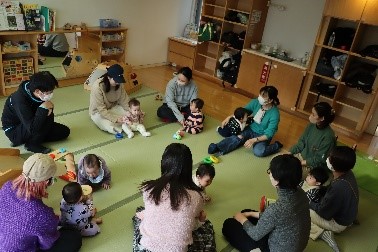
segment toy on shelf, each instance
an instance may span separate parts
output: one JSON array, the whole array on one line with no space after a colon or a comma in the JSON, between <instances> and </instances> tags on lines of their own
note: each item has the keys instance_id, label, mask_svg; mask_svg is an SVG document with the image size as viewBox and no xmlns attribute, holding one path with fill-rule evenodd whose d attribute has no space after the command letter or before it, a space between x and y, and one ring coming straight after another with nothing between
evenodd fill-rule
<instances>
[{"instance_id":1,"label":"toy on shelf","mask_svg":"<svg viewBox=\"0 0 378 252\"><path fill-rule=\"evenodd\" d=\"M203 163L208 164L214 164L212 163L216 164L220 162L219 160L216 156L212 155L210 155L210 156L203 159Z\"/></svg>"},{"instance_id":2,"label":"toy on shelf","mask_svg":"<svg viewBox=\"0 0 378 252\"><path fill-rule=\"evenodd\" d=\"M184 131L180 130L178 130L173 136L174 139L181 140L184 136Z\"/></svg>"}]
</instances>

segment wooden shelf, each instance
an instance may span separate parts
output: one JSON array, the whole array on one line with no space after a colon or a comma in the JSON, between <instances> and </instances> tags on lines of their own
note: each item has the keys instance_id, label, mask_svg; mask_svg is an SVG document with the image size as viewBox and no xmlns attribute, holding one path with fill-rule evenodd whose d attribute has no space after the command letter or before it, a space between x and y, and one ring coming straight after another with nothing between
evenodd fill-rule
<instances>
[{"instance_id":1,"label":"wooden shelf","mask_svg":"<svg viewBox=\"0 0 378 252\"><path fill-rule=\"evenodd\" d=\"M225 9L225 6L224 6L213 4L206 3L205 6L211 6L212 7Z\"/></svg>"},{"instance_id":2,"label":"wooden shelf","mask_svg":"<svg viewBox=\"0 0 378 252\"><path fill-rule=\"evenodd\" d=\"M356 109L362 111L364 108L365 104L361 102L348 98L344 97L342 97L337 100L336 99L336 103L346 106L351 107L349 108Z\"/></svg>"},{"instance_id":3,"label":"wooden shelf","mask_svg":"<svg viewBox=\"0 0 378 252\"><path fill-rule=\"evenodd\" d=\"M240 10L231 8L227 8L227 10L233 11L241 13L248 15L250 15L250 12Z\"/></svg>"},{"instance_id":4,"label":"wooden shelf","mask_svg":"<svg viewBox=\"0 0 378 252\"><path fill-rule=\"evenodd\" d=\"M118 42L122 42L125 40L123 39L119 40L102 40L102 43L109 43Z\"/></svg>"},{"instance_id":5,"label":"wooden shelf","mask_svg":"<svg viewBox=\"0 0 378 252\"><path fill-rule=\"evenodd\" d=\"M12 54L16 54L29 53L33 53L38 51L34 49L30 50L25 50L14 52L2 52L3 55Z\"/></svg>"},{"instance_id":6,"label":"wooden shelf","mask_svg":"<svg viewBox=\"0 0 378 252\"><path fill-rule=\"evenodd\" d=\"M214 77L214 73L211 69L203 68L205 67L201 67L199 68L195 68L195 70L199 71L211 77Z\"/></svg>"},{"instance_id":7,"label":"wooden shelf","mask_svg":"<svg viewBox=\"0 0 378 252\"><path fill-rule=\"evenodd\" d=\"M320 78L325 79L332 82L340 83L341 82L333 78L321 75L315 72L309 71L307 72L312 75Z\"/></svg>"},{"instance_id":8,"label":"wooden shelf","mask_svg":"<svg viewBox=\"0 0 378 252\"><path fill-rule=\"evenodd\" d=\"M240 23L236 22L228 21L229 20L224 20L224 22L231 24L237 25L242 27L247 28L247 25L245 24Z\"/></svg>"},{"instance_id":9,"label":"wooden shelf","mask_svg":"<svg viewBox=\"0 0 378 252\"><path fill-rule=\"evenodd\" d=\"M339 127L344 129L347 130L355 129L357 125L357 122L344 117L338 116L336 116L334 120L333 124L335 124Z\"/></svg>"},{"instance_id":10,"label":"wooden shelf","mask_svg":"<svg viewBox=\"0 0 378 252\"><path fill-rule=\"evenodd\" d=\"M206 54L197 53L198 56L201 56L209 59L216 60L217 56L218 55L213 54L205 55Z\"/></svg>"},{"instance_id":11,"label":"wooden shelf","mask_svg":"<svg viewBox=\"0 0 378 252\"><path fill-rule=\"evenodd\" d=\"M124 54L124 52L120 53L110 54L101 54L102 57L106 57L117 56Z\"/></svg>"},{"instance_id":12,"label":"wooden shelf","mask_svg":"<svg viewBox=\"0 0 378 252\"><path fill-rule=\"evenodd\" d=\"M221 22L225 21L223 20L225 19L217 17L208 15L203 15L201 16L206 17L212 19L217 20Z\"/></svg>"},{"instance_id":13,"label":"wooden shelf","mask_svg":"<svg viewBox=\"0 0 378 252\"><path fill-rule=\"evenodd\" d=\"M320 97L325 98L323 99L329 100L332 104L333 98L333 97L326 96L321 94ZM312 95L318 96L318 93L314 91L309 91L309 94L314 94Z\"/></svg>"}]
</instances>

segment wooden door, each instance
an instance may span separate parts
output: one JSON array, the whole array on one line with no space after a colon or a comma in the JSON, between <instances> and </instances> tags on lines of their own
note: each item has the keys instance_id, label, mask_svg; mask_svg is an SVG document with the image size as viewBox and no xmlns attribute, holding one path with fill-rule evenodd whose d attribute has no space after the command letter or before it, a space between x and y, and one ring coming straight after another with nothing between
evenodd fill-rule
<instances>
[{"instance_id":1,"label":"wooden door","mask_svg":"<svg viewBox=\"0 0 378 252\"><path fill-rule=\"evenodd\" d=\"M242 58L236 86L244 91L248 92L255 97L259 95L260 88L266 85L266 81L261 83L261 75L264 67L270 67L270 62L267 58L254 54L243 52Z\"/></svg>"},{"instance_id":2,"label":"wooden door","mask_svg":"<svg viewBox=\"0 0 378 252\"><path fill-rule=\"evenodd\" d=\"M325 4L324 15L336 17L344 19L353 20L353 21L360 20L363 10L365 6L366 0L328 0Z\"/></svg>"},{"instance_id":3,"label":"wooden door","mask_svg":"<svg viewBox=\"0 0 378 252\"><path fill-rule=\"evenodd\" d=\"M305 70L283 63L276 61L272 61L272 63L267 85L275 86L278 90L278 97L280 100L281 107L285 107L286 108L295 110L296 105L299 95L301 87L305 72Z\"/></svg>"}]
</instances>

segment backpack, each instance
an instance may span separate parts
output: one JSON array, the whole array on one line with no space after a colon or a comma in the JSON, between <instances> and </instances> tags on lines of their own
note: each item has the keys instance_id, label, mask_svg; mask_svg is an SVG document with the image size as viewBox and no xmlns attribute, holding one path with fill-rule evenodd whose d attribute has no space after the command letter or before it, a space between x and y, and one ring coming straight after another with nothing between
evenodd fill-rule
<instances>
[{"instance_id":1,"label":"backpack","mask_svg":"<svg viewBox=\"0 0 378 252\"><path fill-rule=\"evenodd\" d=\"M237 53L230 58L227 58L222 61L219 67L219 70L223 73L222 78L223 82L222 83L223 86L225 86L224 83L225 81L229 83L233 86L236 84L240 65L241 59L241 53Z\"/></svg>"}]
</instances>

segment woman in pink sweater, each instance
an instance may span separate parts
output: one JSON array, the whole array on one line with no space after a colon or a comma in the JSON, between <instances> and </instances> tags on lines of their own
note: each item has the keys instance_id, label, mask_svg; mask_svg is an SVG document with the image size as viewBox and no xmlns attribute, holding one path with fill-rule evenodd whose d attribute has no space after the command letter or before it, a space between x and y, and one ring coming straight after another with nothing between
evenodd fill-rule
<instances>
[{"instance_id":1,"label":"woman in pink sweater","mask_svg":"<svg viewBox=\"0 0 378 252\"><path fill-rule=\"evenodd\" d=\"M196 251L215 251L214 231L211 222L206 219L206 215L203 210L204 200L201 194L200 188L195 185L192 180L192 165L193 163L191 151L185 144L173 143L166 147L162 157L161 166L161 177L155 180L144 181L141 185L145 207L139 207L136 214L133 218L134 230L134 234L133 251L173 252Z\"/></svg>"}]
</instances>

